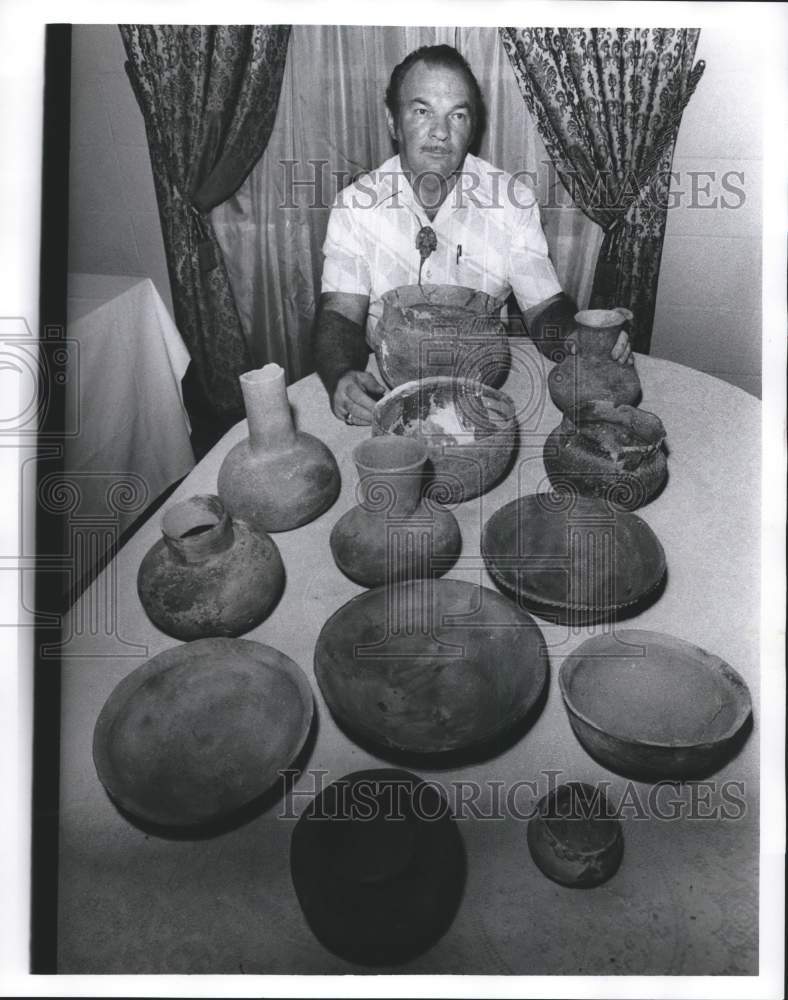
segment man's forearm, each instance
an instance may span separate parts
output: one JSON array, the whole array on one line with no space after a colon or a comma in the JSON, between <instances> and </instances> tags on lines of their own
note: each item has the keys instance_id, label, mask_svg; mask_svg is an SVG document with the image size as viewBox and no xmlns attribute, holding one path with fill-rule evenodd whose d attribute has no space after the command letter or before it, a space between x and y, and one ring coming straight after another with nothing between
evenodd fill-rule
<instances>
[{"instance_id":1,"label":"man's forearm","mask_svg":"<svg viewBox=\"0 0 788 1000\"><path fill-rule=\"evenodd\" d=\"M566 349L563 343L568 335L572 333L576 326L574 317L578 310L575 302L567 294L562 293L546 303L545 307L528 320L528 332L538 349L551 360L560 360L566 355Z\"/></svg>"},{"instance_id":2,"label":"man's forearm","mask_svg":"<svg viewBox=\"0 0 788 1000\"><path fill-rule=\"evenodd\" d=\"M315 326L313 345L316 370L328 393L329 399L333 399L337 384L342 375L351 370L364 371L366 367L369 353L362 326L354 322L343 315L330 309L321 309Z\"/></svg>"}]
</instances>

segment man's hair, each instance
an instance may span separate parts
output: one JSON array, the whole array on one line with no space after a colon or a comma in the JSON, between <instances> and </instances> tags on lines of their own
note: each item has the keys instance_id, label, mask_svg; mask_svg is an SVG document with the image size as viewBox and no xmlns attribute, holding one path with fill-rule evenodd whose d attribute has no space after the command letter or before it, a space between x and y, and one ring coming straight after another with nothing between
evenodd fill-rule
<instances>
[{"instance_id":1,"label":"man's hair","mask_svg":"<svg viewBox=\"0 0 788 1000\"><path fill-rule=\"evenodd\" d=\"M408 54L403 61L394 68L385 95L385 104L396 121L399 112L402 82L410 68L418 62L423 62L429 66L456 69L465 79L471 94L472 102L471 112L473 124L473 139L478 138L483 133L485 114L485 107L480 87L476 78L468 63L456 48L445 44L421 47Z\"/></svg>"}]
</instances>

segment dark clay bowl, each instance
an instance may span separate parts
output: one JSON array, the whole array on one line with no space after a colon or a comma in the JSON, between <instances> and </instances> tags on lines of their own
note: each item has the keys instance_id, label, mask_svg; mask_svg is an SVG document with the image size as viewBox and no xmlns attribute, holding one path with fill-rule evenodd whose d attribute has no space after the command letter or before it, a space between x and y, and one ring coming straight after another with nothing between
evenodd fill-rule
<instances>
[{"instance_id":1,"label":"dark clay bowl","mask_svg":"<svg viewBox=\"0 0 788 1000\"><path fill-rule=\"evenodd\" d=\"M171 648L153 657L118 684L103 707L94 730L93 755L97 773L110 796L129 814L159 826L187 827L218 822L259 797L279 779L279 771L293 762L306 740L313 714L313 697L307 677L293 661L275 649L252 641L212 637Z\"/></svg>"},{"instance_id":2,"label":"dark clay bowl","mask_svg":"<svg viewBox=\"0 0 788 1000\"><path fill-rule=\"evenodd\" d=\"M370 337L380 373L387 385L392 388L415 379L441 376L477 379L498 388L505 382L511 366L511 355L504 325L499 317L500 303L480 290L454 285L423 284L404 286L390 290L382 296L383 312Z\"/></svg>"},{"instance_id":3,"label":"dark clay bowl","mask_svg":"<svg viewBox=\"0 0 788 1000\"><path fill-rule=\"evenodd\" d=\"M521 722L540 696L547 677L548 661L543 636L531 616L492 590L459 580L425 579L372 590L349 601L328 620L320 633L315 652L315 673L321 691L334 717L347 729L368 744L399 752L432 754L465 749L487 743Z\"/></svg>"},{"instance_id":4,"label":"dark clay bowl","mask_svg":"<svg viewBox=\"0 0 788 1000\"><path fill-rule=\"evenodd\" d=\"M667 569L664 551L652 529L635 514L618 511L603 501L569 494L540 493L525 496L506 505L490 516L482 531L481 550L489 573L497 585L539 616L563 622L588 622L612 619L643 606L648 599L655 597Z\"/></svg>"},{"instance_id":5,"label":"dark clay bowl","mask_svg":"<svg viewBox=\"0 0 788 1000\"><path fill-rule=\"evenodd\" d=\"M514 403L506 393L477 381L442 377L435 377L407 383L387 394L374 406L372 435L389 434L412 436L424 441L428 448L427 474L432 477L433 482L427 493L435 502L456 504L476 497L492 488L505 474L517 446L518 432Z\"/></svg>"},{"instance_id":6,"label":"dark clay bowl","mask_svg":"<svg viewBox=\"0 0 788 1000\"><path fill-rule=\"evenodd\" d=\"M751 716L751 698L746 684L739 674L718 657L670 635L630 628L587 640L563 663L558 680L573 731L587 751L609 769L634 778L649 780L676 780L704 777L717 769L738 748L740 735Z\"/></svg>"},{"instance_id":7,"label":"dark clay bowl","mask_svg":"<svg viewBox=\"0 0 788 1000\"><path fill-rule=\"evenodd\" d=\"M573 888L593 888L608 880L617 871L623 856L623 835L620 821L613 816L603 790L580 782L570 782L558 786L539 801L537 814L528 822L527 839L531 856L543 874L559 884Z\"/></svg>"}]
</instances>

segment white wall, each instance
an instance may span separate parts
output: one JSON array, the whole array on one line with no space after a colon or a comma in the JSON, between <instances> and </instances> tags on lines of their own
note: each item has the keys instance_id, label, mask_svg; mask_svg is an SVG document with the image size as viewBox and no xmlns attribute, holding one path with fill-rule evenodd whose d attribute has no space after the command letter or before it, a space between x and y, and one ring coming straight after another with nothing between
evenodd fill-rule
<instances>
[{"instance_id":1,"label":"white wall","mask_svg":"<svg viewBox=\"0 0 788 1000\"><path fill-rule=\"evenodd\" d=\"M656 307L652 353L711 373L760 395L761 289L761 98L757 51L751 39L716 28L702 29L696 58L706 60L706 70L682 119L673 165L678 176L671 193L682 196L680 206L669 211ZM116 26L73 26L70 271L150 275L171 311L171 298L143 120L124 71L125 52ZM706 206L717 196L717 208L691 206L692 182L689 171L713 171L716 179L698 182L710 191L695 200ZM734 210L722 207L721 196L733 204L739 199L721 189L722 174L740 170L745 179L731 178L730 183L744 188L744 203Z\"/></svg>"},{"instance_id":2,"label":"white wall","mask_svg":"<svg viewBox=\"0 0 788 1000\"><path fill-rule=\"evenodd\" d=\"M681 205L669 211L661 267L651 354L704 370L760 396L761 385L761 259L762 101L759 54L752 36L716 29L702 29L695 58L707 61L705 71L682 119L672 167L678 176L672 186L672 198L682 195ZM724 191L721 177L734 170L744 177L729 177L728 184L743 188L743 202L738 208L724 208L723 201L736 205L741 199ZM688 171L714 172L714 179L706 177L696 179L696 206L710 206L717 197L717 207L692 207L692 180Z\"/></svg>"},{"instance_id":3,"label":"white wall","mask_svg":"<svg viewBox=\"0 0 788 1000\"><path fill-rule=\"evenodd\" d=\"M116 25L74 25L72 33L69 272L150 276L172 315L171 293L143 119L124 69L125 51Z\"/></svg>"}]
</instances>

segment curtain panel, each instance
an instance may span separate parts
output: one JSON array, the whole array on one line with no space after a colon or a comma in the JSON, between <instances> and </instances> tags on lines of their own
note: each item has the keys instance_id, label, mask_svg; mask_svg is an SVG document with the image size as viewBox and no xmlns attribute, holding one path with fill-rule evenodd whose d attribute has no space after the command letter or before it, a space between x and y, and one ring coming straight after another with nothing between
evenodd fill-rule
<instances>
[{"instance_id":1,"label":"curtain panel","mask_svg":"<svg viewBox=\"0 0 788 1000\"><path fill-rule=\"evenodd\" d=\"M275 120L289 37L290 26L173 26L121 25L120 31L127 55L126 70L145 121L177 325L189 350L203 403L221 423L228 424L244 416L238 376L251 366L252 352L238 313L226 267L208 212L238 190L265 149Z\"/></svg>"},{"instance_id":2,"label":"curtain panel","mask_svg":"<svg viewBox=\"0 0 788 1000\"><path fill-rule=\"evenodd\" d=\"M591 305L602 307L626 306L634 312L632 339L636 351L649 351L669 195L672 158L681 116L703 73L704 62L693 63L700 29L678 28L500 28L502 40L524 99L564 185L578 206L605 232L594 277Z\"/></svg>"},{"instance_id":3,"label":"curtain panel","mask_svg":"<svg viewBox=\"0 0 788 1000\"><path fill-rule=\"evenodd\" d=\"M250 340L255 364L273 361L283 365L291 382L313 371L310 342L322 271L322 248L331 204L337 192L359 174L376 167L393 153L384 115L384 93L393 67L420 44L452 44L466 57L479 81L487 106L487 128L474 152L510 174L522 171L537 194L550 253L563 286L583 307L588 303L598 249L603 232L569 199L521 96L496 28L337 26L293 26L276 121L266 151L239 191L211 212L211 220L223 252L241 318Z\"/></svg>"}]
</instances>

